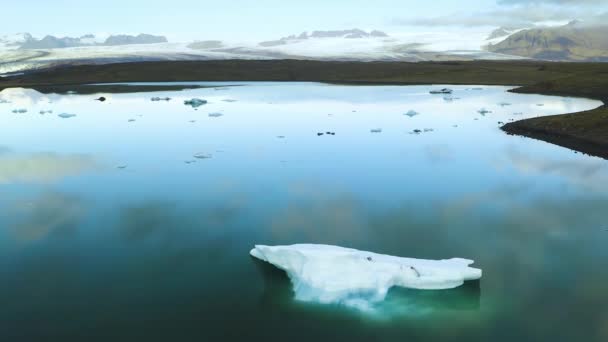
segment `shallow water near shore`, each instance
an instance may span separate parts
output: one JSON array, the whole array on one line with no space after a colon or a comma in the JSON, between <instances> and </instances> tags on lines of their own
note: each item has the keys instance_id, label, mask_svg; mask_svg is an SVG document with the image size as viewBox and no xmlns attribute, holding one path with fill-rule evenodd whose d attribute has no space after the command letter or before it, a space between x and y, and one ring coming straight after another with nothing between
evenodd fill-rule
<instances>
[{"instance_id":1,"label":"shallow water near shore","mask_svg":"<svg viewBox=\"0 0 608 342\"><path fill-rule=\"evenodd\" d=\"M0 335L8 340L60 339L64 341L103 340L189 341L213 340L462 341L608 341L608 162L539 141L506 135L498 124L531 117L587 110L602 104L592 100L507 93L508 87L452 86L453 96L430 95L428 91L446 86L346 86L311 83L229 83L199 83L217 87L155 93L75 95L44 95L31 90L11 89L0 92L0 127L0 304ZM400 256L431 259L461 257L475 260L484 273L482 280L448 291L418 291L396 288L371 312L335 305L295 302L286 275L247 255L255 243L271 245L301 243L331 244ZM209 101L196 108L183 104L194 97ZM157 97L170 97L171 101L150 101Z\"/></svg>"}]
</instances>

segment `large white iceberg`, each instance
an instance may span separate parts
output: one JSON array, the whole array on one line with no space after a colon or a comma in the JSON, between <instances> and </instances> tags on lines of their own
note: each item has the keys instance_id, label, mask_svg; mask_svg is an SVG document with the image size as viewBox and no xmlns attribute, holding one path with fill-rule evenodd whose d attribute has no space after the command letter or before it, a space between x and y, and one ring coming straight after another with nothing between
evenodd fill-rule
<instances>
[{"instance_id":1,"label":"large white iceberg","mask_svg":"<svg viewBox=\"0 0 608 342\"><path fill-rule=\"evenodd\" d=\"M469 267L474 261L457 258L445 260L430 260L407 258L378 254L359 250L327 245L300 244L288 246L271 246L257 245L249 253L254 257L267 262L285 271L292 282L296 300L329 304L341 304L365 309L376 303L384 300L391 287L398 287L427 290L451 289L463 285L464 281L481 279L482 273L480 269Z\"/></svg>"}]
</instances>

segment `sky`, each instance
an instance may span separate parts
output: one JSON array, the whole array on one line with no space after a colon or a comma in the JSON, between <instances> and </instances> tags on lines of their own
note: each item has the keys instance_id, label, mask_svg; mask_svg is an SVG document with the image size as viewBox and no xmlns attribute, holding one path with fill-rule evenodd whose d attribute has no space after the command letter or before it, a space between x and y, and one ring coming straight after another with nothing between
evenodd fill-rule
<instances>
[{"instance_id":1,"label":"sky","mask_svg":"<svg viewBox=\"0 0 608 342\"><path fill-rule=\"evenodd\" d=\"M608 0L413 0L311 0L303 1L281 0L241 0L219 1L193 0L103 0L93 1L71 0L4 0L8 3L0 24L0 35L29 32L38 37L48 34L60 36L78 36L89 33L98 34L129 34L146 33L164 35L173 41L216 39L237 41L274 39L305 31L355 28L384 30L390 33L437 30L464 30L480 27L515 26L567 22L573 19L597 21L608 18Z\"/></svg>"}]
</instances>

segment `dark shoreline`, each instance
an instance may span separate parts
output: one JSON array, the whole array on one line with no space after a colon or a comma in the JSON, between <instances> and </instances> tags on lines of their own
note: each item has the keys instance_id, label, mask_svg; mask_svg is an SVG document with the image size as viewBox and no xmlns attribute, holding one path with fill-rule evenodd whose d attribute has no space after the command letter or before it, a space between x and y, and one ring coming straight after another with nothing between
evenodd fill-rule
<instances>
[{"instance_id":1,"label":"dark shoreline","mask_svg":"<svg viewBox=\"0 0 608 342\"><path fill-rule=\"evenodd\" d=\"M404 85L437 84L470 85L510 85L519 86L512 92L588 98L608 102L608 63L571 63L528 61L423 62L417 63L391 62L332 62L288 60L225 60L221 61L202 61L142 62L100 65L81 65L48 69L0 79L0 89L15 87L31 88L47 93L73 91L90 94L104 87L111 87L124 91L155 91L187 89L198 86L178 85L156 86L143 85L129 86L114 85L91 86L95 83L228 81L283 81L287 82L310 81L337 84L368 85ZM542 140L591 155L608 159L608 107L603 106L591 111L528 119L506 124L502 128L506 133Z\"/></svg>"}]
</instances>

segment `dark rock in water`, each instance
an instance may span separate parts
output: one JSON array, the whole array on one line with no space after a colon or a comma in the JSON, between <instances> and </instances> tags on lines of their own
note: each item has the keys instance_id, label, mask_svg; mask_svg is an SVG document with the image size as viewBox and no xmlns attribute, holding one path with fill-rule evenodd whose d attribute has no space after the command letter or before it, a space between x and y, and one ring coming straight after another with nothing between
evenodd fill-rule
<instances>
[{"instance_id":1,"label":"dark rock in water","mask_svg":"<svg viewBox=\"0 0 608 342\"><path fill-rule=\"evenodd\" d=\"M413 132L414 133L418 134L422 132L420 129L414 129Z\"/></svg>"},{"instance_id":2,"label":"dark rock in water","mask_svg":"<svg viewBox=\"0 0 608 342\"><path fill-rule=\"evenodd\" d=\"M321 136L325 134L320 132L316 134L318 135L316 136Z\"/></svg>"},{"instance_id":3,"label":"dark rock in water","mask_svg":"<svg viewBox=\"0 0 608 342\"><path fill-rule=\"evenodd\" d=\"M102 102L106 101L106 98L104 97L99 97L99 98L95 100Z\"/></svg>"}]
</instances>

